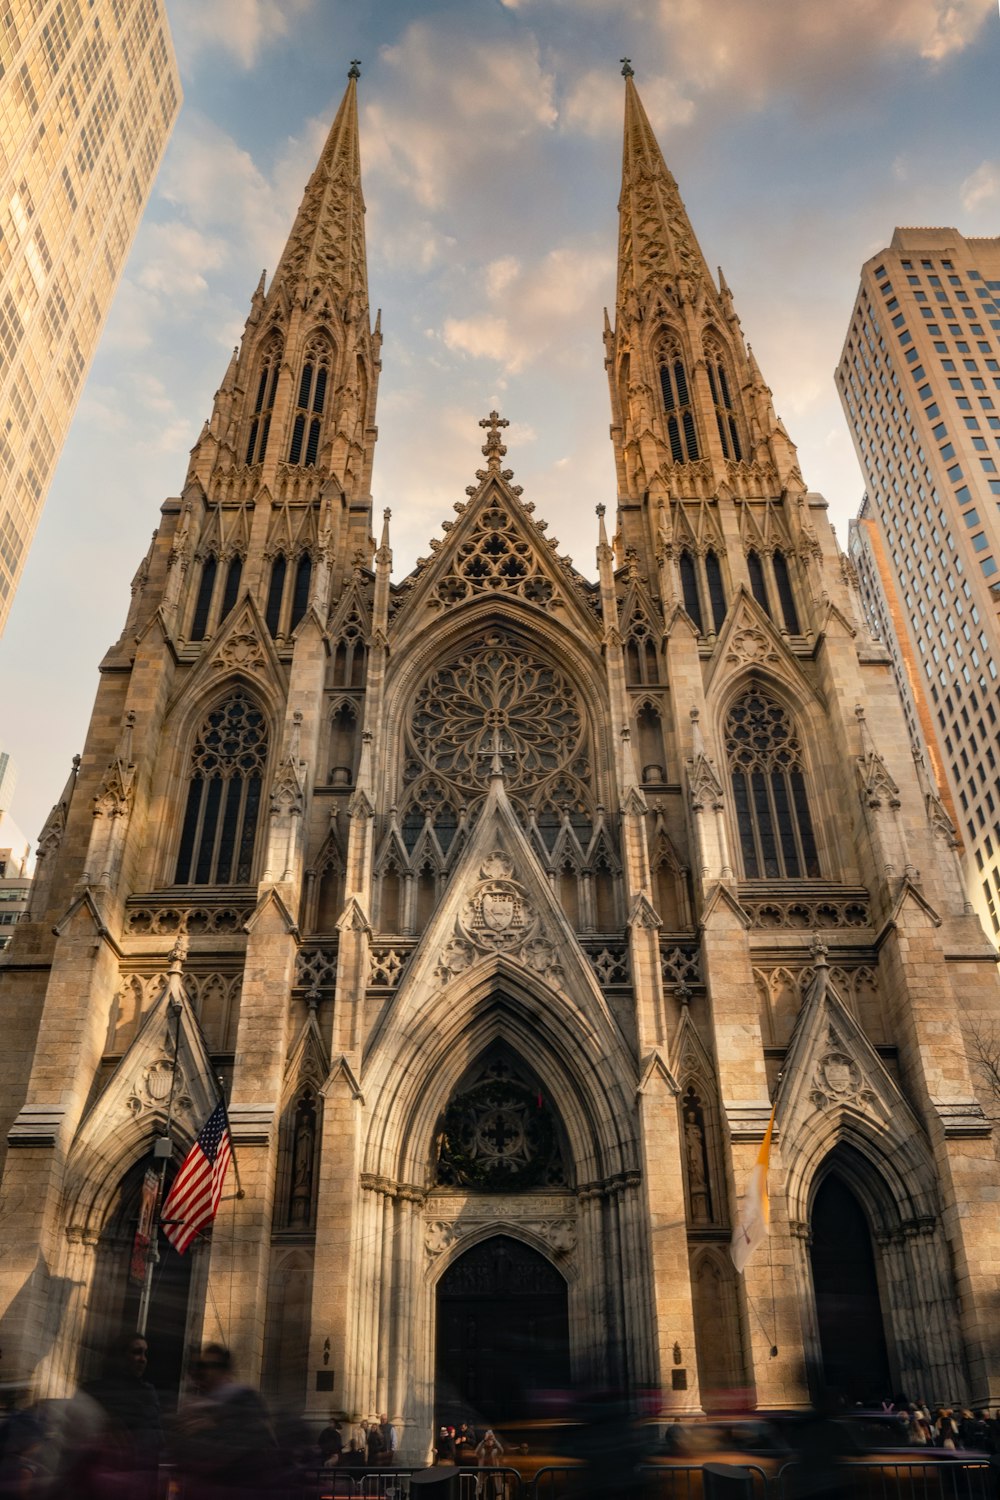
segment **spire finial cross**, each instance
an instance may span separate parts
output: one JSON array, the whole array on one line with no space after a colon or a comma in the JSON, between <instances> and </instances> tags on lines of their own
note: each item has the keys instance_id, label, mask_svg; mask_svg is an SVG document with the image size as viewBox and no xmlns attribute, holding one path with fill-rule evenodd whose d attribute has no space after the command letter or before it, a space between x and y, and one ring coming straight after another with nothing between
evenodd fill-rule
<instances>
[{"instance_id":1,"label":"spire finial cross","mask_svg":"<svg viewBox=\"0 0 1000 1500\"><path fill-rule=\"evenodd\" d=\"M627 57L620 58L622 66L621 71L624 78L634 77L634 71L631 65L631 59Z\"/></svg>"},{"instance_id":2,"label":"spire finial cross","mask_svg":"<svg viewBox=\"0 0 1000 1500\"><path fill-rule=\"evenodd\" d=\"M350 65L348 76L349 79L356 79L360 78L361 59L352 59Z\"/></svg>"},{"instance_id":3,"label":"spire finial cross","mask_svg":"<svg viewBox=\"0 0 1000 1500\"><path fill-rule=\"evenodd\" d=\"M493 410L488 417L480 420L479 424L481 428L487 431L487 439L481 450L492 469L498 468L502 459L507 454L507 449L501 440L500 429L505 429L510 425L508 420L500 417L497 411Z\"/></svg>"}]
</instances>

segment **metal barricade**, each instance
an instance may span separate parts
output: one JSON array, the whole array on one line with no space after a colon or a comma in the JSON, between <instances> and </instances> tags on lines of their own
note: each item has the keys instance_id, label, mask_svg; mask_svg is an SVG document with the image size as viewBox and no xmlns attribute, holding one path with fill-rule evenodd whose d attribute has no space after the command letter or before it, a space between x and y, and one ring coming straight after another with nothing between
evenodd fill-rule
<instances>
[{"instance_id":1,"label":"metal barricade","mask_svg":"<svg viewBox=\"0 0 1000 1500\"><path fill-rule=\"evenodd\" d=\"M998 1486L988 1461L893 1459L847 1460L840 1471L845 1489L857 1500L993 1500ZM781 1468L774 1480L775 1500L794 1500L796 1462L792 1461Z\"/></svg>"},{"instance_id":2,"label":"metal barricade","mask_svg":"<svg viewBox=\"0 0 1000 1500\"><path fill-rule=\"evenodd\" d=\"M645 1481L645 1493L657 1500L701 1500L704 1493L703 1464L664 1463L641 1465L638 1471ZM769 1482L767 1474L760 1466L752 1463L739 1463L738 1468L751 1476L754 1500L769 1500Z\"/></svg>"},{"instance_id":3,"label":"metal barricade","mask_svg":"<svg viewBox=\"0 0 1000 1500\"><path fill-rule=\"evenodd\" d=\"M459 1500L521 1500L523 1489L522 1477L519 1471L511 1467L481 1469L462 1467L460 1472Z\"/></svg>"}]
</instances>

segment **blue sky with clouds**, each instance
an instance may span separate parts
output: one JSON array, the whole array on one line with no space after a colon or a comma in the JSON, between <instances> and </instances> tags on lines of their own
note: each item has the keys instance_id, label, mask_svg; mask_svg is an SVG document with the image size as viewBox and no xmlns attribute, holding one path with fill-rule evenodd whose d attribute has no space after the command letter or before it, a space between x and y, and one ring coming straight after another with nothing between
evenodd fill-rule
<instances>
[{"instance_id":1,"label":"blue sky with clouds","mask_svg":"<svg viewBox=\"0 0 1000 1500\"><path fill-rule=\"evenodd\" d=\"M1000 25L996 0L371 0L166 0L183 79L185 103L81 401L0 649L0 737L20 766L13 813L28 835L36 834L84 737L101 654L119 634L131 579L166 496L176 494L263 266L273 268L355 56L363 60L360 98L371 298L383 311L384 348L374 489L376 513L391 505L397 577L424 551L480 463L478 419L495 405L510 419L508 464L579 568L593 572L596 503L615 501L601 311L613 301L622 102L619 57L631 56L641 93L711 266L722 264L744 326L794 442L808 486L825 493L841 538L864 489L832 381L863 261L888 242L895 224L953 224L972 236L1000 234Z\"/></svg>"}]
</instances>

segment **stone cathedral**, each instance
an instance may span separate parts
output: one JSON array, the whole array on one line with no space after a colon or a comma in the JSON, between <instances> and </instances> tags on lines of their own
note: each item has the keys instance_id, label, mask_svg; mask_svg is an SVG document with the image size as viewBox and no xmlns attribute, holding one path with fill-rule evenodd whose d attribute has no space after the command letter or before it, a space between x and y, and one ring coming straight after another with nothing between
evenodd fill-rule
<instances>
[{"instance_id":1,"label":"stone cathedral","mask_svg":"<svg viewBox=\"0 0 1000 1500\"><path fill-rule=\"evenodd\" d=\"M232 1346L242 1375L315 1416L391 1414L406 1456L421 1457L436 1419L512 1424L554 1390L608 1388L686 1414L739 1400L761 1407L804 1405L823 1381L849 1393L1000 1404L998 1161L975 1041L1000 1015L995 955L963 897L954 831L923 765L914 764L886 650L870 636L821 496L808 490L723 278L711 275L626 65L617 293L603 330L617 494L595 524L596 580L569 565L508 469L502 417L483 419L483 465L409 577L393 580L388 520L373 523L371 492L382 332L369 307L355 68L272 281L261 282L178 497L166 500L119 639L107 652L84 750L43 831L30 909L3 963L2 1376L59 1395L92 1372L108 1339L135 1324L139 1293L129 1273L141 1186L169 1117L175 1171L225 1087L237 1163L214 1227L182 1258L162 1241L150 1313L151 1374L176 1392L187 1348L212 1338ZM739 1276L728 1255L732 1226L776 1098L769 1238Z\"/></svg>"}]
</instances>

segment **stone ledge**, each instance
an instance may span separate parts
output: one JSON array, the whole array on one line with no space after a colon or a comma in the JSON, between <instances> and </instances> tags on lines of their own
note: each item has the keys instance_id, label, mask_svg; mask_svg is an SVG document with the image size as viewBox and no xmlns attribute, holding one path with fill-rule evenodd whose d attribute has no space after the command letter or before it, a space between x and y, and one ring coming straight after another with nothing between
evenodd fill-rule
<instances>
[{"instance_id":1,"label":"stone ledge","mask_svg":"<svg viewBox=\"0 0 1000 1500\"><path fill-rule=\"evenodd\" d=\"M953 1103L935 1103L933 1106L942 1124L946 1138L987 1138L992 1134L993 1126L977 1101Z\"/></svg>"},{"instance_id":2,"label":"stone ledge","mask_svg":"<svg viewBox=\"0 0 1000 1500\"><path fill-rule=\"evenodd\" d=\"M66 1112L60 1107L25 1105L16 1117L8 1135L8 1142L11 1147L51 1146L55 1143Z\"/></svg>"},{"instance_id":3,"label":"stone ledge","mask_svg":"<svg viewBox=\"0 0 1000 1500\"><path fill-rule=\"evenodd\" d=\"M234 1143L266 1145L270 1143L272 1129L276 1113L276 1106L273 1102L261 1104L242 1104L230 1105L228 1112L231 1135Z\"/></svg>"}]
</instances>

